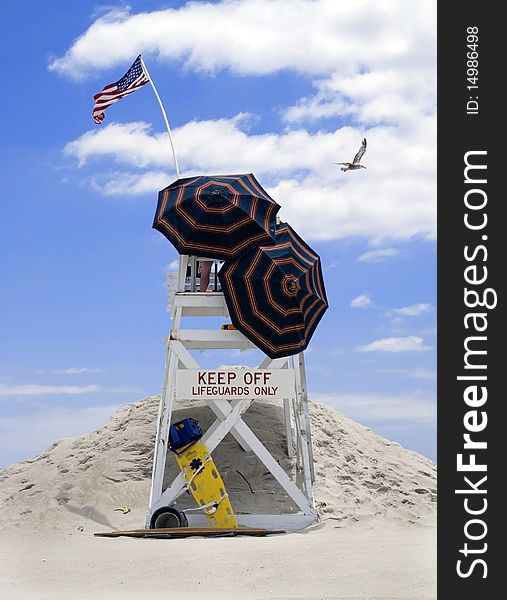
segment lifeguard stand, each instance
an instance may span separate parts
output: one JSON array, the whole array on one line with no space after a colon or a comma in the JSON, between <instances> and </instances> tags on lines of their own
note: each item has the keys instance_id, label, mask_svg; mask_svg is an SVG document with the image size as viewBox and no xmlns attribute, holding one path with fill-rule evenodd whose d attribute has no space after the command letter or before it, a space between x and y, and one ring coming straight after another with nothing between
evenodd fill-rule
<instances>
[{"instance_id":1,"label":"lifeguard stand","mask_svg":"<svg viewBox=\"0 0 507 600\"><path fill-rule=\"evenodd\" d=\"M206 400L217 419L205 433L203 440L211 454L228 433L234 437L243 451L253 452L269 471L298 508L298 512L283 514L242 514L238 516L239 525L249 527L280 528L288 530L302 529L317 521L313 495L314 469L304 359L303 353L292 356L274 359L266 357L257 368L262 370L288 369L294 372L293 393L283 398L283 407L288 456L294 460L302 482L301 487L291 478L243 420L242 416L255 399L239 399L217 398ZM182 329L183 317L228 317L228 310L224 297L218 286L216 260L212 270L211 285L213 292L196 292L196 281L197 261L210 259L181 255L179 261L179 272L169 274L169 310L173 325L167 340L167 355L158 418L151 487L146 527L150 527L151 518L154 513L164 507L171 507L178 497L186 491L186 483L182 473L178 475L164 491L163 486L168 445L169 429L176 392L176 381L178 370L203 370L189 350L244 350L257 347L238 330ZM191 512L187 516L189 526L208 526L205 515Z\"/></svg>"}]
</instances>

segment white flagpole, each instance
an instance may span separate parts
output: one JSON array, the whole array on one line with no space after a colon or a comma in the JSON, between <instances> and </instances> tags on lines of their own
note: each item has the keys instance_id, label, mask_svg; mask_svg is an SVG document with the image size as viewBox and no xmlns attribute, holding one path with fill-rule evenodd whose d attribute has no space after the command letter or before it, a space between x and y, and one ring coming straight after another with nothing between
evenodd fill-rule
<instances>
[{"instance_id":1,"label":"white flagpole","mask_svg":"<svg viewBox=\"0 0 507 600\"><path fill-rule=\"evenodd\" d=\"M180 177L179 168L174 146L170 127L165 110L159 95L151 77L141 55L141 63L144 71L149 80L159 104L164 118L170 141L173 155L176 173L177 179L181 178Z\"/></svg>"}]
</instances>

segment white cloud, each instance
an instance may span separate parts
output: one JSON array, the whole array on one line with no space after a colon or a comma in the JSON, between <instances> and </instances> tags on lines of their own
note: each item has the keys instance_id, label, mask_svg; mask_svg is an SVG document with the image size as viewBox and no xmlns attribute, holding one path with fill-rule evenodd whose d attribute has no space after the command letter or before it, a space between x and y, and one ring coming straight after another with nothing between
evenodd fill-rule
<instances>
[{"instance_id":1,"label":"white cloud","mask_svg":"<svg viewBox=\"0 0 507 600\"><path fill-rule=\"evenodd\" d=\"M431 305L427 303L418 303L410 306L398 308L394 309L388 313L389 315L410 316L420 316L427 313L431 310Z\"/></svg>"},{"instance_id":2,"label":"white cloud","mask_svg":"<svg viewBox=\"0 0 507 600\"><path fill-rule=\"evenodd\" d=\"M50 69L76 79L117 65L127 67L126 57L134 58L139 53L172 64L179 62L189 69L211 72L226 68L243 75L259 75L289 69L302 73L325 75L340 70L352 74L368 66L398 70L406 65L417 66L422 79L424 68L433 64L436 49L435 38L435 3L424 0L408 4L402 0L389 0L373 4L367 0L357 0L353 3L341 3L331 0L224 0L216 3L190 2L180 8L133 14L126 8L114 8L100 17L78 38L64 55L51 60Z\"/></svg>"},{"instance_id":3,"label":"white cloud","mask_svg":"<svg viewBox=\"0 0 507 600\"><path fill-rule=\"evenodd\" d=\"M107 372L104 369L96 368L74 367L64 369L55 369L52 371L54 374L69 375L74 375L86 373L103 373Z\"/></svg>"},{"instance_id":4,"label":"white cloud","mask_svg":"<svg viewBox=\"0 0 507 600\"><path fill-rule=\"evenodd\" d=\"M79 386L57 385L22 384L20 385L6 385L0 384L0 396L6 396L21 395L25 396L30 395L57 394L66 394L71 395L93 393L103 390L100 386L94 385Z\"/></svg>"},{"instance_id":5,"label":"white cloud","mask_svg":"<svg viewBox=\"0 0 507 600\"><path fill-rule=\"evenodd\" d=\"M166 135L158 134L152 136L149 134L151 126L144 122L133 122L126 124L111 123L104 127L86 132L75 141L67 143L63 153L76 157L81 167L92 157L97 158L112 156L119 162L133 166L143 167L155 165L159 166L167 164L170 158L170 142Z\"/></svg>"},{"instance_id":6,"label":"white cloud","mask_svg":"<svg viewBox=\"0 0 507 600\"><path fill-rule=\"evenodd\" d=\"M422 116L434 115L436 102L436 39L435 35L436 3L423 0L408 5L402 0L387 0L374 6L367 0L358 0L353 3L338 3L333 0L230 0L214 3L189 3L181 8L134 14L125 9L114 9L96 20L62 57L52 59L50 69L75 78L121 64L126 69L125 56L134 57L139 52L171 65L179 62L193 71L210 72L227 69L242 75L258 76L288 69L313 77L316 90L315 96L302 99L284 111L284 118L289 122L300 122L329 116L352 117L366 123L404 125L403 133L417 128ZM427 149L420 157L422 163L430 160ZM107 42L108 52L103 51Z\"/></svg>"},{"instance_id":7,"label":"white cloud","mask_svg":"<svg viewBox=\"0 0 507 600\"><path fill-rule=\"evenodd\" d=\"M382 262L389 258L399 255L399 250L394 248L385 248L381 249L368 251L362 254L357 258L358 262L375 262L373 263Z\"/></svg>"},{"instance_id":8,"label":"white cloud","mask_svg":"<svg viewBox=\"0 0 507 600\"><path fill-rule=\"evenodd\" d=\"M408 336L404 337L393 337L376 340L369 344L357 347L355 351L364 352L370 352L374 351L391 352L427 351L431 349L431 347L424 345L422 338L415 336Z\"/></svg>"},{"instance_id":9,"label":"white cloud","mask_svg":"<svg viewBox=\"0 0 507 600\"><path fill-rule=\"evenodd\" d=\"M436 99L435 82L430 70L420 72L420 77L414 77L412 71L414 65L406 65L395 70L391 68L358 73L348 76L340 72L335 74L330 78L316 83L317 91L314 97L301 99L296 105L286 110L283 116L287 122L295 122L347 115L351 116L363 122L376 123L396 123L410 129L412 120L425 112L433 112Z\"/></svg>"},{"instance_id":10,"label":"white cloud","mask_svg":"<svg viewBox=\"0 0 507 600\"><path fill-rule=\"evenodd\" d=\"M41 410L25 414L21 417L0 417L0 446L1 466L30 458L44 451L55 441L64 437L71 437L90 432L102 425L122 405L113 403L113 405L82 408L73 407L69 409L45 407Z\"/></svg>"},{"instance_id":11,"label":"white cloud","mask_svg":"<svg viewBox=\"0 0 507 600\"><path fill-rule=\"evenodd\" d=\"M416 393L389 395L352 393L348 394L320 393L310 393L309 397L312 401L330 405L352 418L361 421L387 421L432 422L436 421L436 403L434 398Z\"/></svg>"},{"instance_id":12,"label":"white cloud","mask_svg":"<svg viewBox=\"0 0 507 600\"><path fill-rule=\"evenodd\" d=\"M108 173L106 181L100 181L104 179L103 177L94 177L91 182L94 189L108 196L133 196L156 192L167 186L174 178L162 172L147 172L142 174L124 173Z\"/></svg>"},{"instance_id":13,"label":"white cloud","mask_svg":"<svg viewBox=\"0 0 507 600\"><path fill-rule=\"evenodd\" d=\"M436 237L436 121L435 117L436 69L436 3L432 0L407 3L402 0L387 0L373 4L367 0L345 3L329 0L225 0L216 3L190 2L179 8L134 14L128 9L112 9L96 19L62 56L52 60L49 69L77 79L115 66L115 74L103 84L120 76L131 57L143 52L148 63L154 60L207 74L225 69L244 76L258 76L289 69L310 78L316 90L313 96L299 99L293 106L279 109L287 127L282 133L250 134L248 127L253 115L242 114L229 118L191 121L173 131L174 143L183 174L253 172L283 206L283 215L304 237L324 240L363 235L376 243L384 239L405 240L415 236ZM65 151L81 164L108 156L128 170L92 177L92 185L107 195L152 194L168 184L166 173L173 174L172 153L166 132L153 133L148 124L141 122L103 126L67 144ZM363 160L367 171L343 174L332 162L352 159L363 136L368 138L368 150ZM338 117L349 124L334 131L307 132L303 126L310 120L329 116Z\"/></svg>"},{"instance_id":14,"label":"white cloud","mask_svg":"<svg viewBox=\"0 0 507 600\"><path fill-rule=\"evenodd\" d=\"M376 128L370 136L372 166L368 171L348 174L339 173L331 163L337 148L349 148L360 139L362 132L349 127L329 132L309 133L303 130L292 130L279 134L248 135L243 129L247 116L240 114L233 118L213 121L193 121L175 130L173 134L180 164L186 175L209 173L238 173L253 172L268 191L283 207L282 218L290 222L304 237L316 239L334 239L352 236L365 236L375 241L385 238L404 239L417 235L433 238L436 232L436 214L432 165L417 166L418 145L398 141L395 128ZM151 133L149 124L140 122L123 124L111 124L101 129L88 132L65 146L65 153L76 158L82 164L98 158L112 157L119 163L136 169L140 166L153 170L141 175L117 173L101 187L106 194L155 193L170 182L160 168L171 168L172 157L168 135ZM387 155L391 152L401 153L398 164L394 165ZM223 141L217 146L216 139Z\"/></svg>"},{"instance_id":15,"label":"white cloud","mask_svg":"<svg viewBox=\"0 0 507 600\"><path fill-rule=\"evenodd\" d=\"M351 301L350 306L353 308L366 308L371 307L372 303L370 296L368 294L364 293L356 297Z\"/></svg>"}]
</instances>

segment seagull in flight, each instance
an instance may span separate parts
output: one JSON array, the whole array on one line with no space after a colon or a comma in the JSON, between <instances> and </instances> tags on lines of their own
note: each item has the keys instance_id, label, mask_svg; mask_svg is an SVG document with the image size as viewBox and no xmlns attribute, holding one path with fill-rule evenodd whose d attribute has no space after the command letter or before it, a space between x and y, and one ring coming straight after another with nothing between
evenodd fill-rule
<instances>
[{"instance_id":1,"label":"seagull in flight","mask_svg":"<svg viewBox=\"0 0 507 600\"><path fill-rule=\"evenodd\" d=\"M354 158L352 163L348 162L333 163L333 164L344 165L341 167L341 171L345 172L349 170L358 170L361 168L367 168L359 163L366 150L367 145L366 138L364 138L360 147L357 153Z\"/></svg>"}]
</instances>

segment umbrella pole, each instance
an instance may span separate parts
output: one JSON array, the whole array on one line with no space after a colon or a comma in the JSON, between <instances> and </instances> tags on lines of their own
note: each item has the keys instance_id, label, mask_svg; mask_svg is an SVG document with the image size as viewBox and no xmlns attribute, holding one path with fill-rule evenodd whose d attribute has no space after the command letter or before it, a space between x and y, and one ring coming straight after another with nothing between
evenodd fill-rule
<instances>
[{"instance_id":1,"label":"umbrella pole","mask_svg":"<svg viewBox=\"0 0 507 600\"><path fill-rule=\"evenodd\" d=\"M170 127L165 110L160 97L152 79L141 56L141 63L147 77L148 78L156 97L160 106L166 126L169 137L172 150L175 167L176 175L178 180L180 177L179 168L174 146Z\"/></svg>"}]
</instances>

